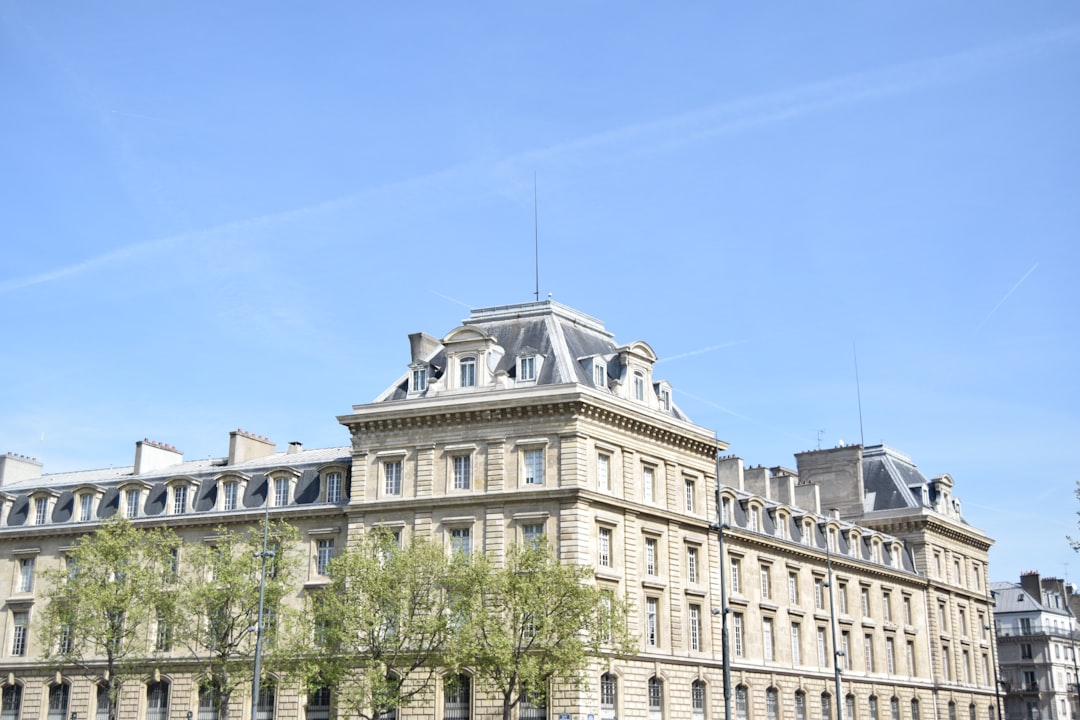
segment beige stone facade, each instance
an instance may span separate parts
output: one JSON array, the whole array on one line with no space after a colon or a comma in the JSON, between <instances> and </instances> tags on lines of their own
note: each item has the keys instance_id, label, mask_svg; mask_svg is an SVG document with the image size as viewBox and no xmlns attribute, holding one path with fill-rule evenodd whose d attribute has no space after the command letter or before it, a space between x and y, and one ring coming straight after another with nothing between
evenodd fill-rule
<instances>
[{"instance_id":1,"label":"beige stone facade","mask_svg":"<svg viewBox=\"0 0 1080 720\"><path fill-rule=\"evenodd\" d=\"M21 611L33 616L41 597L19 590L22 557L34 556L39 567L58 562L65 548L107 513L126 511L129 491L138 492L136 523L166 524L195 541L219 523L256 523L265 504L300 528L306 570L296 596L326 580L317 573L319 540L333 539L335 549L374 526L434 539L453 551L503 555L509 545L543 532L563 561L593 567L596 583L627 599L631 626L641 634L638 655L598 657L583 687L559 687L536 717L586 719L724 717L721 576L726 576L730 626L731 708L736 720L830 720L840 711L846 720L991 720L994 698L987 632L986 536L964 523L948 486L937 478L925 498L909 488L898 502L884 502L883 481L862 477L883 450L857 447L799 455L799 471L744 467L710 431L691 422L673 401L670 385L652 376L656 355L643 341L619 346L597 320L550 301L480 310L441 340L417 332L402 376L378 398L338 418L351 437L350 447L279 452L265 438L232 433L228 458L190 463L164 445L140 446L135 466L113 470L43 476L30 462L12 455L0 479L3 502L0 535L0 581L11 588L1 620L4 642L0 663L6 686L20 688L19 710L1 720L47 717L50 688L66 682L71 692L64 712L85 718L96 713L93 685L79 675L59 676L42 665L31 624L24 655L13 655L14 625ZM180 659L148 663L146 682L124 699L120 720L181 720L200 711L192 676ZM465 697L452 698L439 683L427 700L402 710L402 718L498 717L500 707L476 682ZM282 683L274 717L289 720L309 713L308 699ZM168 704L156 715L147 702L156 676L169 680ZM189 504L176 512L177 487L187 484ZM836 697L833 661L842 661L841 693ZM92 518L82 521L82 495L91 496ZM726 557L720 558L717 528L723 517ZM239 501L225 502L227 482L235 482ZM286 482L286 502L278 502L277 480ZM38 523L38 498L45 498L44 522ZM235 708L247 717L250 697Z\"/></svg>"}]
</instances>

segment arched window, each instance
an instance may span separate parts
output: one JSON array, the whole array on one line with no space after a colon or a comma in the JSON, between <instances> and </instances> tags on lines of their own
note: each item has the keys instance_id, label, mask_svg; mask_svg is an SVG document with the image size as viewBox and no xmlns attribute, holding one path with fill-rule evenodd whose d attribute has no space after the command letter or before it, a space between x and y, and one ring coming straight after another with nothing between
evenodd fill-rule
<instances>
[{"instance_id":1,"label":"arched window","mask_svg":"<svg viewBox=\"0 0 1080 720\"><path fill-rule=\"evenodd\" d=\"M523 689L520 702L519 713L519 720L547 720L547 700L538 693L529 692L528 689Z\"/></svg>"},{"instance_id":2,"label":"arched window","mask_svg":"<svg viewBox=\"0 0 1080 720\"><path fill-rule=\"evenodd\" d=\"M443 716L444 720L468 720L471 716L471 684L469 676L463 674L446 678L444 690L444 707Z\"/></svg>"},{"instance_id":3,"label":"arched window","mask_svg":"<svg viewBox=\"0 0 1080 720\"><path fill-rule=\"evenodd\" d=\"M869 716L869 720L879 720L879 712L878 697L871 695L868 700Z\"/></svg>"},{"instance_id":4,"label":"arched window","mask_svg":"<svg viewBox=\"0 0 1080 720\"><path fill-rule=\"evenodd\" d=\"M600 720L616 720L617 706L617 678L612 674L606 673L600 676Z\"/></svg>"},{"instance_id":5,"label":"arched window","mask_svg":"<svg viewBox=\"0 0 1080 720\"><path fill-rule=\"evenodd\" d=\"M472 356L468 356L460 359L459 364L459 387L472 387L476 385L476 357Z\"/></svg>"},{"instance_id":6,"label":"arched window","mask_svg":"<svg viewBox=\"0 0 1080 720\"><path fill-rule=\"evenodd\" d=\"M969 704L969 720L976 720L976 706L973 704Z\"/></svg>"},{"instance_id":7,"label":"arched window","mask_svg":"<svg viewBox=\"0 0 1080 720\"><path fill-rule=\"evenodd\" d=\"M663 681L653 675L648 681L648 702L649 720L662 720L663 716Z\"/></svg>"},{"instance_id":8,"label":"arched window","mask_svg":"<svg viewBox=\"0 0 1080 720\"><path fill-rule=\"evenodd\" d=\"M948 704L948 720L956 720L956 706L955 702L951 701Z\"/></svg>"},{"instance_id":9,"label":"arched window","mask_svg":"<svg viewBox=\"0 0 1080 720\"><path fill-rule=\"evenodd\" d=\"M3 687L2 696L2 711L0 711L0 717L3 720L18 720L21 708L22 685L7 685Z\"/></svg>"},{"instance_id":10,"label":"arched window","mask_svg":"<svg viewBox=\"0 0 1080 720\"><path fill-rule=\"evenodd\" d=\"M779 707L778 692L776 688L769 687L766 691L766 714L767 720L779 720Z\"/></svg>"},{"instance_id":11,"label":"arched window","mask_svg":"<svg viewBox=\"0 0 1080 720\"><path fill-rule=\"evenodd\" d=\"M735 708L737 720L747 720L748 716L748 688L744 685L737 685L735 693Z\"/></svg>"},{"instance_id":12,"label":"arched window","mask_svg":"<svg viewBox=\"0 0 1080 720\"><path fill-rule=\"evenodd\" d=\"M271 683L266 683L260 686L256 711L256 720L273 720L275 715L276 695L275 686Z\"/></svg>"},{"instance_id":13,"label":"arched window","mask_svg":"<svg viewBox=\"0 0 1080 720\"><path fill-rule=\"evenodd\" d=\"M168 716L169 684L167 681L163 680L158 682L152 682L147 685L147 691L146 720L166 720Z\"/></svg>"},{"instance_id":14,"label":"arched window","mask_svg":"<svg viewBox=\"0 0 1080 720\"><path fill-rule=\"evenodd\" d=\"M845 720L855 720L856 716L855 709L855 695L848 693L845 698Z\"/></svg>"},{"instance_id":15,"label":"arched window","mask_svg":"<svg viewBox=\"0 0 1080 720\"><path fill-rule=\"evenodd\" d=\"M694 680L691 686L692 714L693 720L701 720L705 717L706 711L706 686L704 682L700 680Z\"/></svg>"},{"instance_id":16,"label":"arched window","mask_svg":"<svg viewBox=\"0 0 1080 720\"><path fill-rule=\"evenodd\" d=\"M911 720L920 720L920 711L919 702L917 698L913 698L911 701Z\"/></svg>"},{"instance_id":17,"label":"arched window","mask_svg":"<svg viewBox=\"0 0 1080 720\"><path fill-rule=\"evenodd\" d=\"M804 692L800 690L795 692L794 698L795 708L795 720L807 720L806 711L806 696Z\"/></svg>"},{"instance_id":18,"label":"arched window","mask_svg":"<svg viewBox=\"0 0 1080 720\"><path fill-rule=\"evenodd\" d=\"M218 720L220 713L220 694L214 686L209 682L204 682L199 686L198 701L198 720Z\"/></svg>"},{"instance_id":19,"label":"arched window","mask_svg":"<svg viewBox=\"0 0 1080 720\"><path fill-rule=\"evenodd\" d=\"M895 696L890 699L890 720L900 720L899 699Z\"/></svg>"},{"instance_id":20,"label":"arched window","mask_svg":"<svg viewBox=\"0 0 1080 720\"><path fill-rule=\"evenodd\" d=\"M98 685L96 691L96 709L95 720L109 720L110 714L110 701L107 687L103 685Z\"/></svg>"},{"instance_id":21,"label":"arched window","mask_svg":"<svg viewBox=\"0 0 1080 720\"><path fill-rule=\"evenodd\" d=\"M636 401L643 402L645 398L645 379L644 374L640 371L635 371L633 375L633 388L634 398Z\"/></svg>"},{"instance_id":22,"label":"arched window","mask_svg":"<svg viewBox=\"0 0 1080 720\"><path fill-rule=\"evenodd\" d=\"M826 692L821 694L820 699L821 720L830 720L831 716L831 696Z\"/></svg>"},{"instance_id":23,"label":"arched window","mask_svg":"<svg viewBox=\"0 0 1080 720\"><path fill-rule=\"evenodd\" d=\"M70 690L70 684L63 682L49 687L48 707L48 720L67 720L67 713Z\"/></svg>"}]
</instances>

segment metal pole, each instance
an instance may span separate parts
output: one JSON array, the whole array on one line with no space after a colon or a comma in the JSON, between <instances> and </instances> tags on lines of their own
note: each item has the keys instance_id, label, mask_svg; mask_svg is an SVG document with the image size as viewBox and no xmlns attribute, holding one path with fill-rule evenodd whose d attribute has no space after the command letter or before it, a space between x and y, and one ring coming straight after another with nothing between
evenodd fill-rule
<instances>
[{"instance_id":1,"label":"metal pole","mask_svg":"<svg viewBox=\"0 0 1080 720\"><path fill-rule=\"evenodd\" d=\"M264 614L266 567L267 557L274 557L274 552L268 550L268 537L270 492L271 482L268 477L264 514L262 551L254 554L261 559L258 612L256 630L256 640L252 689L251 720L257 720L260 685Z\"/></svg>"},{"instance_id":2,"label":"metal pole","mask_svg":"<svg viewBox=\"0 0 1080 720\"><path fill-rule=\"evenodd\" d=\"M829 590L830 610L831 632L833 644L836 705L836 714L837 720L843 720L841 676L840 658L846 654L837 645L836 617L834 593L834 584L831 560L831 530L827 525L825 531L827 568L828 578L827 583Z\"/></svg>"},{"instance_id":3,"label":"metal pole","mask_svg":"<svg viewBox=\"0 0 1080 720\"><path fill-rule=\"evenodd\" d=\"M723 512L723 502L720 492L720 459L718 451L717 458L717 520L716 527L719 539L719 551L721 594L722 634L722 656L724 707L724 720L731 720L731 678L729 632L729 622L728 618L731 611L728 605L727 594L726 559L724 543L724 533L728 527Z\"/></svg>"},{"instance_id":4,"label":"metal pole","mask_svg":"<svg viewBox=\"0 0 1080 720\"><path fill-rule=\"evenodd\" d=\"M992 590L988 599L991 599L989 617L989 623L983 627L991 632L990 640L991 644L992 657L994 676L994 691L998 720L1005 720L1002 711L1000 692L1001 682L999 675L999 669L996 651L997 640L996 625L996 619L993 608L996 604L996 597Z\"/></svg>"}]
</instances>

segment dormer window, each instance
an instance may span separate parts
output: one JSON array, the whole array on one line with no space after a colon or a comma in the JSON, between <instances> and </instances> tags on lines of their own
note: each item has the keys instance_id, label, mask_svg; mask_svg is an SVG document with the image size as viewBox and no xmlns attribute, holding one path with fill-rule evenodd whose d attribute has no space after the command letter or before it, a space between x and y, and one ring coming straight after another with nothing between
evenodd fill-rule
<instances>
[{"instance_id":1,"label":"dormer window","mask_svg":"<svg viewBox=\"0 0 1080 720\"><path fill-rule=\"evenodd\" d=\"M665 387L661 387L659 394L660 407L665 412L671 412L671 392L669 388Z\"/></svg>"},{"instance_id":2,"label":"dormer window","mask_svg":"<svg viewBox=\"0 0 1080 720\"><path fill-rule=\"evenodd\" d=\"M189 486L186 484L177 484L172 487L172 496L171 513L175 515L185 514L188 510Z\"/></svg>"},{"instance_id":3,"label":"dormer window","mask_svg":"<svg viewBox=\"0 0 1080 720\"><path fill-rule=\"evenodd\" d=\"M643 372L639 371L635 371L633 375L633 396L635 401L644 402L645 398L645 377Z\"/></svg>"},{"instance_id":4,"label":"dormer window","mask_svg":"<svg viewBox=\"0 0 1080 720\"><path fill-rule=\"evenodd\" d=\"M130 488L124 491L123 498L123 513L125 518L134 518L139 515L139 511L141 495L141 490L136 488Z\"/></svg>"},{"instance_id":5,"label":"dormer window","mask_svg":"<svg viewBox=\"0 0 1080 720\"><path fill-rule=\"evenodd\" d=\"M77 517L79 522L89 522L92 518L93 504L94 496L90 493L83 493L78 496L77 504L78 502Z\"/></svg>"},{"instance_id":6,"label":"dormer window","mask_svg":"<svg viewBox=\"0 0 1080 720\"><path fill-rule=\"evenodd\" d=\"M593 362L593 382L596 387L605 389L608 387L607 380L607 363L603 360L597 357Z\"/></svg>"},{"instance_id":7,"label":"dormer window","mask_svg":"<svg viewBox=\"0 0 1080 720\"><path fill-rule=\"evenodd\" d=\"M226 480L222 485L222 500L223 510L229 511L237 509L238 497L239 483L234 480Z\"/></svg>"},{"instance_id":8,"label":"dormer window","mask_svg":"<svg viewBox=\"0 0 1080 720\"><path fill-rule=\"evenodd\" d=\"M526 355L518 358L517 380L521 382L526 382L535 381L536 377L536 359L535 355Z\"/></svg>"},{"instance_id":9,"label":"dormer window","mask_svg":"<svg viewBox=\"0 0 1080 720\"><path fill-rule=\"evenodd\" d=\"M340 503L342 498L342 473L338 471L334 471L326 474L326 481L325 502L335 504Z\"/></svg>"},{"instance_id":10,"label":"dormer window","mask_svg":"<svg viewBox=\"0 0 1080 720\"><path fill-rule=\"evenodd\" d=\"M271 498L273 507L283 507L288 505L289 500L290 478L286 477L277 477L272 479L272 496Z\"/></svg>"},{"instance_id":11,"label":"dormer window","mask_svg":"<svg viewBox=\"0 0 1080 720\"><path fill-rule=\"evenodd\" d=\"M34 499L34 525L42 525L46 524L48 519L47 515L48 509L48 497L41 496Z\"/></svg>"},{"instance_id":12,"label":"dormer window","mask_svg":"<svg viewBox=\"0 0 1080 720\"><path fill-rule=\"evenodd\" d=\"M476 366L477 360L475 356L467 356L459 359L459 387L472 387L476 385Z\"/></svg>"},{"instance_id":13,"label":"dormer window","mask_svg":"<svg viewBox=\"0 0 1080 720\"><path fill-rule=\"evenodd\" d=\"M428 369L426 365L413 367L411 375L410 393L422 393L426 391L428 379Z\"/></svg>"}]
</instances>

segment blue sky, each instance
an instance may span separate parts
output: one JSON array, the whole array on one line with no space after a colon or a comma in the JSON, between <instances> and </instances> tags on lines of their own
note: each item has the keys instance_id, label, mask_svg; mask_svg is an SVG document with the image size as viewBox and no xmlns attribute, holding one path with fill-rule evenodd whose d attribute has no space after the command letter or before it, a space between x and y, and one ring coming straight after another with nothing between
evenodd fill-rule
<instances>
[{"instance_id":1,"label":"blue sky","mask_svg":"<svg viewBox=\"0 0 1080 720\"><path fill-rule=\"evenodd\" d=\"M1028 568L1080 581L1080 560L1064 538L1076 529L1076 451L1080 437L1078 241L1080 212L1080 4L1059 2L749 3L182 3L93 2L61 4L0 0L0 159L0 322L0 450L37 456L48 472L130 464L135 440L147 437L176 445L190 458L222 455L236 427L314 448L348 442L335 417L374 397L407 367L409 331L444 335L475 307L529 301L534 292L534 174L539 207L540 292L602 319L620 341L647 340L662 358L656 375L672 381L679 405L751 464L794 466L793 453L861 437L852 350L857 350L865 440L904 450L926 474L951 473L968 519L995 538L991 575L1009 581Z\"/></svg>"}]
</instances>

